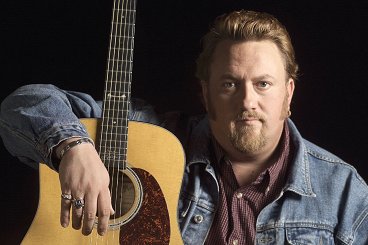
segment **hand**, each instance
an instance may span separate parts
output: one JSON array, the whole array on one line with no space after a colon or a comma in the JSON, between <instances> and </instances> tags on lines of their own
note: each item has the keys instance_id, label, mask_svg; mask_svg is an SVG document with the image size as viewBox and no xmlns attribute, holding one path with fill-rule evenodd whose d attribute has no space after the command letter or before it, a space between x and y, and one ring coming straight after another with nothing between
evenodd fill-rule
<instances>
[{"instance_id":1,"label":"hand","mask_svg":"<svg viewBox=\"0 0 368 245\"><path fill-rule=\"evenodd\" d=\"M84 207L78 209L72 205L72 201L64 199L61 200L61 205L60 222L63 227L68 227L70 220L70 208L72 208L72 227L79 230L82 226L82 234L89 235L92 231L96 215L98 213L98 234L102 235L106 234L109 218L114 212L111 203L111 197L109 189L109 175L106 169L93 145L88 143L76 146L67 151L62 158L59 167L59 176L62 193L69 194L74 198L84 199ZM65 140L58 148L57 151L71 141L76 140L76 138Z\"/></svg>"}]
</instances>

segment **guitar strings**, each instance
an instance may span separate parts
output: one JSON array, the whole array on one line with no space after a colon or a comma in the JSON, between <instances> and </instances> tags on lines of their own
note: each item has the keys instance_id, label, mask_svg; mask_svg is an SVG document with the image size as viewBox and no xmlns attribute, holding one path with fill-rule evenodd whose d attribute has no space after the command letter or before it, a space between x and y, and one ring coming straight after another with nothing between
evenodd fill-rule
<instances>
[{"instance_id":1,"label":"guitar strings","mask_svg":"<svg viewBox=\"0 0 368 245\"><path fill-rule=\"evenodd\" d=\"M107 170L110 174L110 165L108 160L106 156L107 156L107 133L109 129L109 125L108 120L110 112L111 111L106 109L111 107L109 97L109 88L109 84L111 79L110 76L110 72L112 68L110 67L110 63L112 59L111 55L112 49L113 36L112 33L113 30L111 29L110 39L109 46L107 64L107 68L105 76L106 76L105 81L106 79L105 85L103 103L102 127L100 134L99 150L102 160L107 168ZM112 21L114 20L115 12L115 7L116 9L115 3L116 1L114 0L114 3L112 15ZM95 232L95 242L97 245L98 237L97 232ZM92 244L92 240L93 238L91 235L91 239L90 243ZM110 28L114 28L113 24ZM104 146L101 144L105 144Z\"/></svg>"},{"instance_id":2,"label":"guitar strings","mask_svg":"<svg viewBox=\"0 0 368 245\"><path fill-rule=\"evenodd\" d=\"M119 180L118 175L121 171L126 169L128 119L130 95L131 91L130 82L132 78L132 63L134 39L134 29L136 0L129 0L124 2L114 0L113 6L113 10L109 49L107 67L103 109L102 128L100 136L99 152L103 155L102 159L111 175L110 193L113 194L115 184L115 197L119 196L118 193ZM110 164L115 160L122 161L122 164ZM114 210L117 210L117 198L113 204ZM119 198L120 202L120 211L122 206L122 199ZM123 98L123 105L120 109L120 103ZM123 176L121 173L121 186L123 182ZM116 212L113 217L115 223ZM110 109L115 107L115 111ZM123 119L121 119L120 115L123 115ZM113 141L112 136L116 137ZM120 57L121 53L125 55ZM123 92L123 94L116 93Z\"/></svg>"},{"instance_id":3,"label":"guitar strings","mask_svg":"<svg viewBox=\"0 0 368 245\"><path fill-rule=\"evenodd\" d=\"M112 20L111 27L109 49L107 65L106 79L104 99L104 105L103 110L107 115L103 115L103 127L101 131L101 135L100 152L102 153L104 162L107 167L108 172L112 173L111 177L110 194L114 188L115 179L114 167L112 165L112 171L110 168L110 164L111 156L114 156L114 152L110 152L111 146L111 140L108 136L109 132L113 133L113 127L109 124L114 122L111 119L115 120L114 115L111 118L111 110L107 110L107 108L114 108L110 105L115 102L115 96L111 96L113 95L112 87L115 82L115 90L116 92L117 74L112 73L116 70L115 63L116 49L113 49L112 45L116 46L117 38L117 29L116 18L118 6L120 5L120 0L119 0L117 4L114 0L113 7ZM114 210L116 210L116 205L112 203ZM102 141L105 144L102 151ZM97 233L95 233L96 238L98 237ZM115 214L114 216L113 216L115 221ZM96 244L98 240L96 239Z\"/></svg>"},{"instance_id":4,"label":"guitar strings","mask_svg":"<svg viewBox=\"0 0 368 245\"><path fill-rule=\"evenodd\" d=\"M116 104L116 100L117 96L116 92L121 90L120 85L121 87L122 77L118 75L121 68L118 66L120 60L122 65L124 63L119 56L121 52L119 49L122 37L121 36L121 25L119 25L119 15L121 19L122 14L120 12L124 4L124 0L122 4L119 0L117 8L113 8L116 15L114 15L112 26L114 26L113 32L114 38L113 60L112 61L113 66L112 71L114 72L112 84L114 84L114 91L110 92L116 96L110 96L113 101L113 107L109 107L115 109L112 111L113 115L113 120L117 120L121 119L117 117L116 114L120 109L120 103ZM117 207L118 189L119 185L120 161L116 166L112 166L112 177L111 184L112 182L111 189L111 195L115 195L115 198L113 206L114 210L117 212L118 211ZM114 145L114 150L113 155L114 160L117 153L116 151L120 152L120 147L118 148L116 139L113 141ZM119 125L120 127L120 121L111 123L115 123L115 132L113 132L112 136L118 137L117 132ZM114 215L114 223L116 218L116 213ZM123 175L120 180L123 181ZM120 73L121 76L124 73ZM110 142L110 148L112 143ZM115 183L115 188L113 187ZM116 86L119 85L119 88ZM115 193L112 192L115 190ZM115 235L115 233L112 234Z\"/></svg>"}]
</instances>

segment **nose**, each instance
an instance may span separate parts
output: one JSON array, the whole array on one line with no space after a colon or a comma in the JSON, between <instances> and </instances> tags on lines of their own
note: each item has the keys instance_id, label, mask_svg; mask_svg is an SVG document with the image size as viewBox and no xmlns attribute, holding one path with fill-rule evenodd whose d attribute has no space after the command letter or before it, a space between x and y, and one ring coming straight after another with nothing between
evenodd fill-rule
<instances>
[{"instance_id":1,"label":"nose","mask_svg":"<svg viewBox=\"0 0 368 245\"><path fill-rule=\"evenodd\" d=\"M240 109L247 111L251 111L256 109L257 101L257 94L254 90L253 87L247 84L242 88L242 92L240 94L241 106L243 107Z\"/></svg>"}]
</instances>

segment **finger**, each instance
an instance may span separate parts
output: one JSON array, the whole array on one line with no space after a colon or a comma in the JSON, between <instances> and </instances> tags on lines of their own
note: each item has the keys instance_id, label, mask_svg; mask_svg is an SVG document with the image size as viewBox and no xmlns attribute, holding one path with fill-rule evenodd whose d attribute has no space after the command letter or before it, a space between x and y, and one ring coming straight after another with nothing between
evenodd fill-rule
<instances>
[{"instance_id":1,"label":"finger","mask_svg":"<svg viewBox=\"0 0 368 245\"><path fill-rule=\"evenodd\" d=\"M72 208L72 227L77 230L78 230L81 228L83 213L83 207L78 207L76 204L80 201L82 201L84 203L83 199L83 195L75 195L74 198Z\"/></svg>"},{"instance_id":2,"label":"finger","mask_svg":"<svg viewBox=\"0 0 368 245\"><path fill-rule=\"evenodd\" d=\"M114 211L111 204L111 196L109 191L107 188L107 190L99 195L98 200L98 234L102 236L105 234L108 228L108 223L110 216L110 215L114 214Z\"/></svg>"},{"instance_id":3,"label":"finger","mask_svg":"<svg viewBox=\"0 0 368 245\"><path fill-rule=\"evenodd\" d=\"M96 216L97 204L97 196L91 195L86 195L85 198L85 203L84 212L83 223L82 234L85 235L89 235L92 231L94 224Z\"/></svg>"},{"instance_id":4,"label":"finger","mask_svg":"<svg viewBox=\"0 0 368 245\"><path fill-rule=\"evenodd\" d=\"M71 200L69 200L66 198L61 197L61 201L60 216L60 222L61 226L65 228L68 227L70 220L70 214ZM61 192L64 194L70 192ZM68 193L67 195L69 195Z\"/></svg>"}]
</instances>

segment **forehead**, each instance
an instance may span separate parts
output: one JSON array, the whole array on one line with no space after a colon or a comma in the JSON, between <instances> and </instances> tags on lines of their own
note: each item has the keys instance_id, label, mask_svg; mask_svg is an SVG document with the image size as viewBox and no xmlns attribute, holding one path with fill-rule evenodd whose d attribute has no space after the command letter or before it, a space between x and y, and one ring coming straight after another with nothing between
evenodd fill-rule
<instances>
[{"instance_id":1,"label":"forehead","mask_svg":"<svg viewBox=\"0 0 368 245\"><path fill-rule=\"evenodd\" d=\"M286 74L284 60L276 44L268 40L258 41L240 41L224 40L219 42L213 54L211 66L211 75L221 75L218 73L235 73L235 75L246 76L246 77L264 75L269 75L281 79L286 79Z\"/></svg>"}]
</instances>

